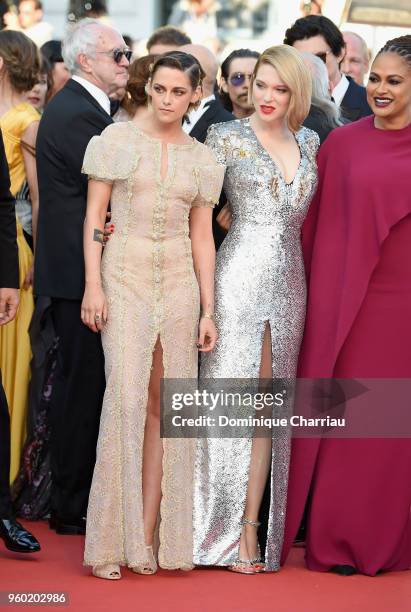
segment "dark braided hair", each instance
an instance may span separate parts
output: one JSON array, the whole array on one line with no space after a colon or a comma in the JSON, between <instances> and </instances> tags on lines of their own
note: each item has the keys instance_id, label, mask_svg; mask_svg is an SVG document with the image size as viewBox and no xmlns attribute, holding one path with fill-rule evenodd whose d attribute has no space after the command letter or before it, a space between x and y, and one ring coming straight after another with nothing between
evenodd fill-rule
<instances>
[{"instance_id":1,"label":"dark braided hair","mask_svg":"<svg viewBox=\"0 0 411 612\"><path fill-rule=\"evenodd\" d=\"M383 48L378 52L377 57L384 53L396 53L406 61L411 69L411 35L405 35L400 37L387 41Z\"/></svg>"},{"instance_id":2,"label":"dark braided hair","mask_svg":"<svg viewBox=\"0 0 411 612\"><path fill-rule=\"evenodd\" d=\"M240 58L255 58L257 59L261 56L258 52L250 50L251 49L242 48L233 51L228 55L221 65L221 75L223 79L227 82L230 70L230 66L233 60ZM229 94L225 92L220 88L219 92L219 96L222 104L227 111L232 112L233 106Z\"/></svg>"}]
</instances>

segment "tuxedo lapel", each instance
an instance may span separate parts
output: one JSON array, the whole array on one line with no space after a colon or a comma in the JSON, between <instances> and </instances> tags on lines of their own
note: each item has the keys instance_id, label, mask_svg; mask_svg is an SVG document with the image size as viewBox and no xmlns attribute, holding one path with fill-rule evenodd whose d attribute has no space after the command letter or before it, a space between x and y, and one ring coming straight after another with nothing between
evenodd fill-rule
<instances>
[{"instance_id":1,"label":"tuxedo lapel","mask_svg":"<svg viewBox=\"0 0 411 612\"><path fill-rule=\"evenodd\" d=\"M71 79L66 83L65 87L75 92L83 97L97 109L106 119L111 117L107 113L97 101L81 84Z\"/></svg>"},{"instance_id":2,"label":"tuxedo lapel","mask_svg":"<svg viewBox=\"0 0 411 612\"><path fill-rule=\"evenodd\" d=\"M210 105L205 112L195 124L190 132L190 135L198 140L201 140L201 135L206 132L215 114L215 110L213 110L214 105Z\"/></svg>"}]
</instances>

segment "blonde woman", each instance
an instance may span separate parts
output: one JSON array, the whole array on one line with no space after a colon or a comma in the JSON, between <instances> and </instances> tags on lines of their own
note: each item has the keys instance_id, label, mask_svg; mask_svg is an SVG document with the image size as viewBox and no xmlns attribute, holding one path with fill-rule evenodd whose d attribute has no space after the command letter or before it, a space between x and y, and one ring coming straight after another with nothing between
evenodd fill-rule
<instances>
[{"instance_id":1,"label":"blonde woman","mask_svg":"<svg viewBox=\"0 0 411 612\"><path fill-rule=\"evenodd\" d=\"M311 77L299 53L289 46L282 45L267 49L258 60L251 80L250 94L255 110L251 117L211 126L206 142L226 168L224 188L232 210L232 223L226 238L217 255L215 285L215 319L219 340L214 351L203 355L200 378L233 378L249 379L294 378L296 371L297 359L304 325L306 302L305 276L300 241L300 229L317 183L316 154L319 143L317 134L301 126L310 109ZM289 433L276 437L206 439L199 442L196 462L194 528L194 560L196 564L228 566L231 570L247 574L278 570L283 537L290 446ZM260 556L257 535L260 507L271 465L271 493L264 561Z\"/></svg>"}]
</instances>

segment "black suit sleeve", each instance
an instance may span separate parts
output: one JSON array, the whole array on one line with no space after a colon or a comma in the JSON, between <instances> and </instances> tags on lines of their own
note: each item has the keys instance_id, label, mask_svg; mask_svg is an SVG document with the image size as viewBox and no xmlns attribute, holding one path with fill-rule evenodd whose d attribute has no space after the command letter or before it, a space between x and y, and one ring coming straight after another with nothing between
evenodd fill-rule
<instances>
[{"instance_id":1,"label":"black suit sleeve","mask_svg":"<svg viewBox=\"0 0 411 612\"><path fill-rule=\"evenodd\" d=\"M67 168L72 177L78 177L87 189L87 176L81 173L85 151L89 142L93 136L100 133L105 126L102 123L99 116L94 112L88 112L77 116L73 121L73 125L68 124L65 129L64 157L64 161Z\"/></svg>"},{"instance_id":2,"label":"black suit sleeve","mask_svg":"<svg viewBox=\"0 0 411 612\"><path fill-rule=\"evenodd\" d=\"M19 282L18 255L16 236L15 201L10 192L10 183L7 159L6 158L2 136L0 130L0 288L19 288Z\"/></svg>"}]
</instances>

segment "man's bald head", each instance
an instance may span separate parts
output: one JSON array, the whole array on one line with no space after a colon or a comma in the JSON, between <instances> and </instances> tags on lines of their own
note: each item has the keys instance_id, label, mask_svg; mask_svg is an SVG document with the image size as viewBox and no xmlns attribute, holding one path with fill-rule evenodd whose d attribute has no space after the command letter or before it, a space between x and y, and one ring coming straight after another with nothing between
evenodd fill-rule
<instances>
[{"instance_id":1,"label":"man's bald head","mask_svg":"<svg viewBox=\"0 0 411 612\"><path fill-rule=\"evenodd\" d=\"M198 60L206 75L203 81L203 97L205 98L213 94L219 65L213 53L205 46L197 44L186 44L179 48L179 51L191 54Z\"/></svg>"},{"instance_id":2,"label":"man's bald head","mask_svg":"<svg viewBox=\"0 0 411 612\"><path fill-rule=\"evenodd\" d=\"M363 85L365 76L369 69L369 54L366 42L361 36L354 32L343 32L343 36L346 47L346 53L341 68L344 73L352 77L358 84Z\"/></svg>"}]
</instances>

